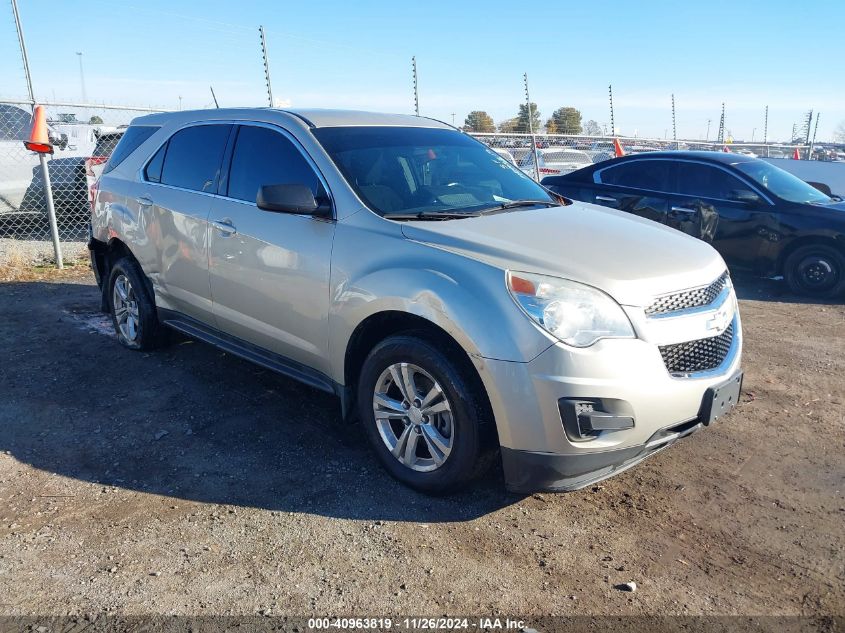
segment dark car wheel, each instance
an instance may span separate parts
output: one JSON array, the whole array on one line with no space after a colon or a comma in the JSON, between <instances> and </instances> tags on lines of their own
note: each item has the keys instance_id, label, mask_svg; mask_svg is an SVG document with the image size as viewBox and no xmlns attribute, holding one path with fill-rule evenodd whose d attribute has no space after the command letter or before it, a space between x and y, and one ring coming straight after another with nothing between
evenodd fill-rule
<instances>
[{"instance_id":1,"label":"dark car wheel","mask_svg":"<svg viewBox=\"0 0 845 633\"><path fill-rule=\"evenodd\" d=\"M367 357L360 376L357 395L360 417L372 446L381 462L391 475L408 486L430 494L444 493L460 488L484 471L490 462L490 442L485 441L483 410L467 376L435 346L424 339L409 335L392 336L378 344Z\"/></svg>"},{"instance_id":2,"label":"dark car wheel","mask_svg":"<svg viewBox=\"0 0 845 633\"><path fill-rule=\"evenodd\" d=\"M788 257L784 266L784 276L791 290L798 294L820 297L831 297L842 291L845 286L845 259L835 248L822 244L812 244L798 248Z\"/></svg>"},{"instance_id":3,"label":"dark car wheel","mask_svg":"<svg viewBox=\"0 0 845 633\"><path fill-rule=\"evenodd\" d=\"M124 257L116 262L112 267L107 289L107 296L114 327L119 341L123 346L135 350L148 350L160 346L164 340L164 331L158 320L154 302L147 288L144 276L137 262L130 258Z\"/></svg>"}]
</instances>

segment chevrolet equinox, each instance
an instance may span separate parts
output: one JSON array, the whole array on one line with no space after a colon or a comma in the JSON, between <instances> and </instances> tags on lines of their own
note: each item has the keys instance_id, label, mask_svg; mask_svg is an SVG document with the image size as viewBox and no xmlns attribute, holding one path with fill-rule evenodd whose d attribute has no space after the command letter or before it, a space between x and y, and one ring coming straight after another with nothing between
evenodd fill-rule
<instances>
[{"instance_id":1,"label":"chevrolet equinox","mask_svg":"<svg viewBox=\"0 0 845 633\"><path fill-rule=\"evenodd\" d=\"M620 211L557 198L486 146L445 123L421 117L356 112L249 108L155 114L134 120L105 166L94 196L90 246L93 268L121 345L143 351L162 343L167 327L339 396L343 415L358 418L377 457L393 477L419 490L438 494L466 484L500 456L507 485L513 491L573 490L622 471L726 414L736 403L741 389L741 327L735 294L724 261L710 245L670 228Z\"/></svg>"}]
</instances>

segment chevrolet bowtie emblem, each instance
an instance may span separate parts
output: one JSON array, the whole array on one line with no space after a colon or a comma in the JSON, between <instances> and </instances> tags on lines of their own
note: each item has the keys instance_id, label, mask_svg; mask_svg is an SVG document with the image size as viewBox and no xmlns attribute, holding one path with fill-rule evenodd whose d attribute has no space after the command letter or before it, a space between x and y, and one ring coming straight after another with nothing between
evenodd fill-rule
<instances>
[{"instance_id":1,"label":"chevrolet bowtie emblem","mask_svg":"<svg viewBox=\"0 0 845 633\"><path fill-rule=\"evenodd\" d=\"M722 333L728 326L733 318L731 312L728 308L724 308L714 313L712 317L706 321L705 326L708 332L715 332L718 334Z\"/></svg>"}]
</instances>

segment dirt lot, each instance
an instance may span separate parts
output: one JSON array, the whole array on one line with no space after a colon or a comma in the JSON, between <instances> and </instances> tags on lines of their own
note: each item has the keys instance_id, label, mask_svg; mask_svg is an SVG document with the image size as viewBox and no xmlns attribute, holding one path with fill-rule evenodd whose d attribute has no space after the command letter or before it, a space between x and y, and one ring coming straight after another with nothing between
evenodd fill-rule
<instances>
[{"instance_id":1,"label":"dirt lot","mask_svg":"<svg viewBox=\"0 0 845 633\"><path fill-rule=\"evenodd\" d=\"M467 493L446 499L427 498L403 488L378 468L357 428L341 424L334 399L200 344L188 341L148 355L120 349L98 309L97 291L85 270L55 278L44 273L0 286L0 613L351 614L844 614L845 603L845 306L797 302L774 283L740 279L747 377L742 405L732 416L613 479L579 492L518 497L505 492L498 472ZM636 593L621 592L613 586L633 580Z\"/></svg>"}]
</instances>

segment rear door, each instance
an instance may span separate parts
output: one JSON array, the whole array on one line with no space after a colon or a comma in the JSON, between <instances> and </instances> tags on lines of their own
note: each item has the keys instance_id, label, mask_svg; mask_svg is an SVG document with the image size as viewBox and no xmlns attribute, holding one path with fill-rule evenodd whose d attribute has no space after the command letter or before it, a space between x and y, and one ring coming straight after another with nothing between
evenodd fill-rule
<instances>
[{"instance_id":1,"label":"rear door","mask_svg":"<svg viewBox=\"0 0 845 633\"><path fill-rule=\"evenodd\" d=\"M673 161L657 159L645 159L621 162L596 171L590 193L590 199L585 201L625 211L650 220L665 223L669 208L670 191L674 180L675 169Z\"/></svg>"},{"instance_id":2,"label":"rear door","mask_svg":"<svg viewBox=\"0 0 845 633\"><path fill-rule=\"evenodd\" d=\"M261 185L300 184L310 187L318 201L328 201L326 188L313 163L290 134L278 127L256 123L240 125L237 132L223 195L213 201L209 227L211 287L214 313L219 328L227 333L324 373L330 372L326 362L328 330L330 263L335 224L331 219L262 210L256 206L257 193Z\"/></svg>"},{"instance_id":3,"label":"rear door","mask_svg":"<svg viewBox=\"0 0 845 633\"><path fill-rule=\"evenodd\" d=\"M178 131L148 160L128 206L138 215L139 225L145 227L144 236L156 245L151 251L157 260L148 265L159 307L173 310L210 324L214 324L208 270L208 214L220 180L220 169L232 126L226 123L191 125Z\"/></svg>"},{"instance_id":4,"label":"rear door","mask_svg":"<svg viewBox=\"0 0 845 633\"><path fill-rule=\"evenodd\" d=\"M748 266L753 265L763 249L768 247L768 233L758 231L759 226L768 224L763 216L771 216L769 205L761 196L759 205L736 200L744 192L759 193L753 186L721 167L693 161L678 161L676 194L672 197L666 224L713 244L728 262Z\"/></svg>"}]
</instances>

